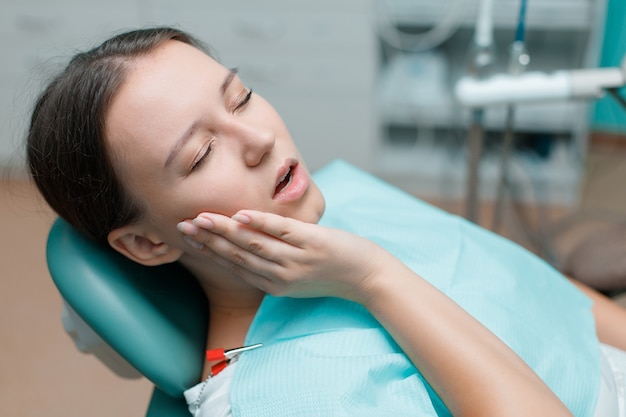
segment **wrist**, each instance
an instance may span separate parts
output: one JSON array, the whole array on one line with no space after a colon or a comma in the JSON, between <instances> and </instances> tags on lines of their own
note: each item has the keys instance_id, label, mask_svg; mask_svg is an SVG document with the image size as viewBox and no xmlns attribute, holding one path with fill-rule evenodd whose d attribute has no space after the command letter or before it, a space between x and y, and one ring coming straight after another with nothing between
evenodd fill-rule
<instances>
[{"instance_id":1,"label":"wrist","mask_svg":"<svg viewBox=\"0 0 626 417\"><path fill-rule=\"evenodd\" d=\"M367 273L357 289L355 301L369 309L374 308L377 302L386 298L386 294L401 285L402 280L406 278L406 271L407 267L399 260L381 247L369 259Z\"/></svg>"}]
</instances>

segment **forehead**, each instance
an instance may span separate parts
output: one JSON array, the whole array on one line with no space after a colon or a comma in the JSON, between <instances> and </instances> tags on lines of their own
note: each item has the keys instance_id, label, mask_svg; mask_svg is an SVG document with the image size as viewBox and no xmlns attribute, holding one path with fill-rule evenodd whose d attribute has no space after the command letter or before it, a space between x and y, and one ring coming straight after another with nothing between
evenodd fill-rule
<instances>
[{"instance_id":1,"label":"forehead","mask_svg":"<svg viewBox=\"0 0 626 417\"><path fill-rule=\"evenodd\" d=\"M191 105L193 100L210 94L218 94L220 84L227 70L205 53L189 45L176 41L168 41L146 56L137 58L130 66L124 82L113 99L109 111L109 115L113 120L118 112L126 113L130 111L137 112L153 112L157 110L164 110L171 111L186 105Z\"/></svg>"},{"instance_id":2,"label":"forehead","mask_svg":"<svg viewBox=\"0 0 626 417\"><path fill-rule=\"evenodd\" d=\"M130 67L125 81L118 95L133 95L136 99L141 100L169 93L185 87L193 88L200 82L220 82L218 77L227 70L204 52L190 45L177 41L167 41L148 54L136 59Z\"/></svg>"},{"instance_id":3,"label":"forehead","mask_svg":"<svg viewBox=\"0 0 626 417\"><path fill-rule=\"evenodd\" d=\"M151 147L169 147L168 142L174 140L196 119L200 104L211 102L206 99L212 96L219 98L221 84L228 70L202 51L184 43L176 41L168 41L147 55L136 59L130 66L124 81L110 104L105 121L105 135L108 147L112 150L115 158L119 152L127 155L136 152L145 152L147 140Z\"/></svg>"}]
</instances>

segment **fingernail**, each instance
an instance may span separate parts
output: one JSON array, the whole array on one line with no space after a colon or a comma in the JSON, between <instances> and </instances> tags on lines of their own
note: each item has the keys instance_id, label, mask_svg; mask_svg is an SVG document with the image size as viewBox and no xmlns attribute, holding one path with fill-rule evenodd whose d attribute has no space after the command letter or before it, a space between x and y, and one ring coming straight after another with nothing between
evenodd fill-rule
<instances>
[{"instance_id":1,"label":"fingernail","mask_svg":"<svg viewBox=\"0 0 626 417\"><path fill-rule=\"evenodd\" d=\"M192 222L194 225L200 227L204 229L212 229L214 225L212 221L209 219L201 217L198 217L194 219L193 218Z\"/></svg>"},{"instance_id":2,"label":"fingernail","mask_svg":"<svg viewBox=\"0 0 626 417\"><path fill-rule=\"evenodd\" d=\"M193 236L197 235L198 231L198 229L193 225L188 222L184 221L186 222L181 222L177 224L177 229L184 234Z\"/></svg>"},{"instance_id":3,"label":"fingernail","mask_svg":"<svg viewBox=\"0 0 626 417\"><path fill-rule=\"evenodd\" d=\"M183 240L184 239L186 243L196 249L201 250L204 246L204 245L194 240L190 237L188 236L184 236Z\"/></svg>"},{"instance_id":4,"label":"fingernail","mask_svg":"<svg viewBox=\"0 0 626 417\"><path fill-rule=\"evenodd\" d=\"M240 223L244 224L248 224L251 222L251 218L247 215L239 213L236 213L236 214L232 216L232 219Z\"/></svg>"}]
</instances>

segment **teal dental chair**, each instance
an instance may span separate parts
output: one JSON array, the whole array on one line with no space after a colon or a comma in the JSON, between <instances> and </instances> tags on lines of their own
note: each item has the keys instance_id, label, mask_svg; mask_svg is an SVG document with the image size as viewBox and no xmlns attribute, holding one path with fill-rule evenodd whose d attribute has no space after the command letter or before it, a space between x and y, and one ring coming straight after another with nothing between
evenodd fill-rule
<instances>
[{"instance_id":1,"label":"teal dental chair","mask_svg":"<svg viewBox=\"0 0 626 417\"><path fill-rule=\"evenodd\" d=\"M145 267L131 261L109 248L103 247L88 239L63 220L57 219L50 231L47 243L47 262L50 273L66 304L63 320L67 331L74 339L79 349L93 353L119 375L126 377L146 376L155 386L146 415L150 417L174 417L190 415L182 392L200 380L204 358L207 324L207 306L203 292L187 271L175 264L158 267Z\"/></svg>"}]
</instances>

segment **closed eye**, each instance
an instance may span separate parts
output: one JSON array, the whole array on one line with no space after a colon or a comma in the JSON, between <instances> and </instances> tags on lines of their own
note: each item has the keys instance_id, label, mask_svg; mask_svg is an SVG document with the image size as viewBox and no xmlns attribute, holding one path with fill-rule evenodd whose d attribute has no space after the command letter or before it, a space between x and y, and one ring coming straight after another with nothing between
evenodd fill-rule
<instances>
[{"instance_id":1,"label":"closed eye","mask_svg":"<svg viewBox=\"0 0 626 417\"><path fill-rule=\"evenodd\" d=\"M246 105L250 100L252 96L253 90L251 89L249 89L247 93L236 105L233 110L234 111L236 111L240 109Z\"/></svg>"},{"instance_id":2,"label":"closed eye","mask_svg":"<svg viewBox=\"0 0 626 417\"><path fill-rule=\"evenodd\" d=\"M194 162L190 170L190 174L191 173L195 171L201 167L207 159L212 149L213 141L209 141L206 146L206 149L201 153L199 158Z\"/></svg>"}]
</instances>

